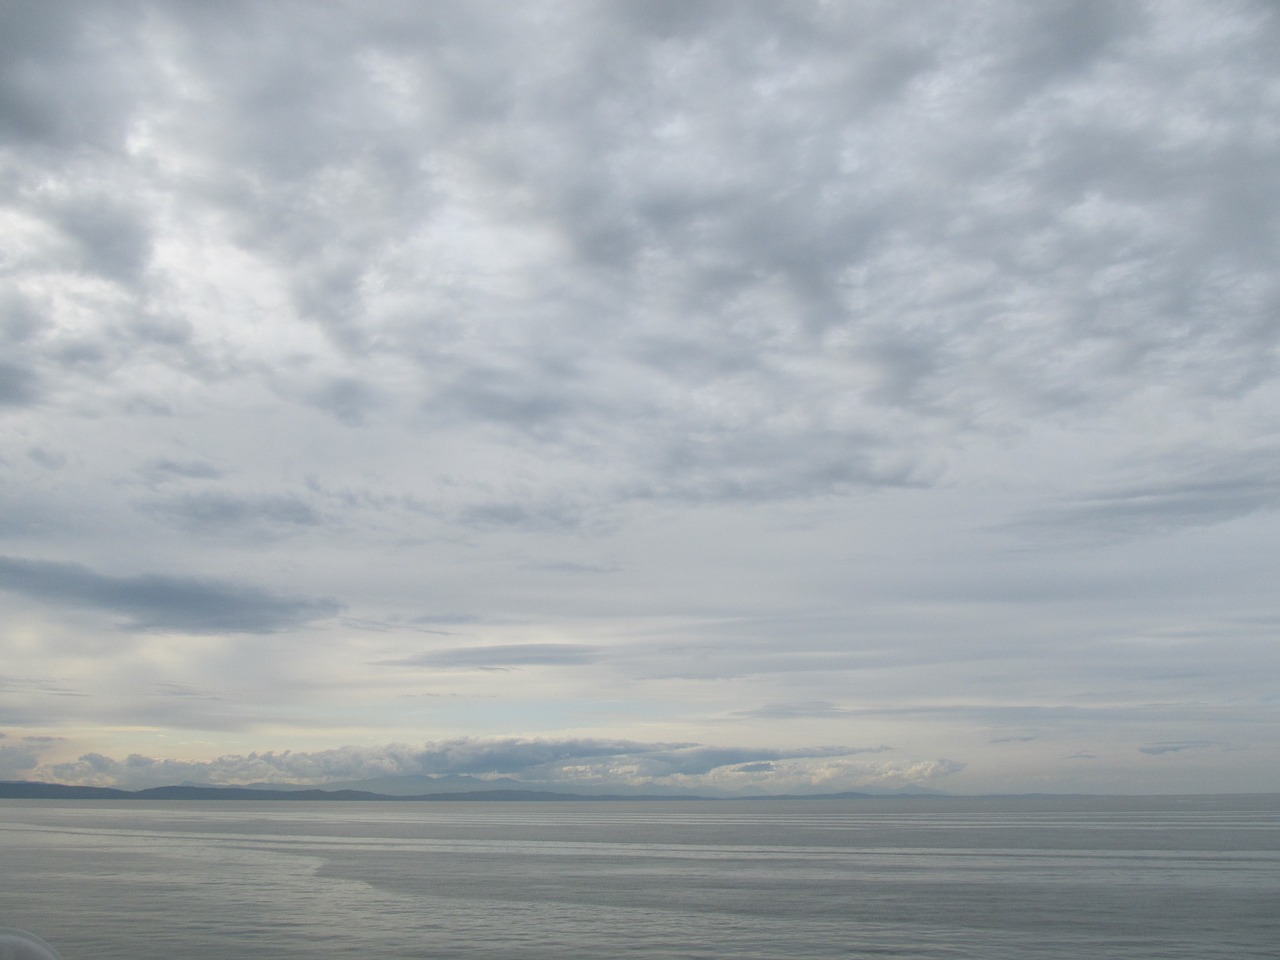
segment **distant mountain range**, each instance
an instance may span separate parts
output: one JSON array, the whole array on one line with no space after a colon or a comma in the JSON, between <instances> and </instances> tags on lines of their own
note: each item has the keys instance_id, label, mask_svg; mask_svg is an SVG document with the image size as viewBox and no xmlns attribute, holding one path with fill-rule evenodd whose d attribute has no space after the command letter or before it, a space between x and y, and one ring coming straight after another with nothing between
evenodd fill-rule
<instances>
[{"instance_id":1,"label":"distant mountain range","mask_svg":"<svg viewBox=\"0 0 1280 960\"><path fill-rule=\"evenodd\" d=\"M918 793L889 794L852 792L804 795L715 798L685 794L603 794L569 793L506 787L495 789L456 789L418 794L394 794L352 789L291 788L282 786L240 786L230 787L191 785L164 786L133 791L106 787L92 787L30 781L0 781L0 799L99 800L152 800L333 801L500 801L508 802L547 801L661 801L727 799L754 800L769 799L874 799L889 796L923 796Z\"/></svg>"}]
</instances>

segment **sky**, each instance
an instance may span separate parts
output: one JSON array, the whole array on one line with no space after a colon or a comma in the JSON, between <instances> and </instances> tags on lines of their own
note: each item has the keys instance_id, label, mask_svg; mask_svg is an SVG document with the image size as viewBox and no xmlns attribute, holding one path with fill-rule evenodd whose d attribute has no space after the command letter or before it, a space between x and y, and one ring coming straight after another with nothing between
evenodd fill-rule
<instances>
[{"instance_id":1,"label":"sky","mask_svg":"<svg viewBox=\"0 0 1280 960\"><path fill-rule=\"evenodd\" d=\"M553 2L251 2L7 0L0 21L0 778L139 787L175 782L324 784L457 775L559 789L787 793L877 790L1147 793L1280 791L1280 264L1280 11L1270 2Z\"/></svg>"}]
</instances>

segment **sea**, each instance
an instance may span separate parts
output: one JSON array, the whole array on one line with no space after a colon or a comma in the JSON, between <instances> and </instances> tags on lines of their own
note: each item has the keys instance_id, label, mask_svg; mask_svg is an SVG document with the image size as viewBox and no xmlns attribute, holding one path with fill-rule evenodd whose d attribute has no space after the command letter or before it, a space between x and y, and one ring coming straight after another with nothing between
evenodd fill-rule
<instances>
[{"instance_id":1,"label":"sea","mask_svg":"<svg viewBox=\"0 0 1280 960\"><path fill-rule=\"evenodd\" d=\"M1280 795L1171 797L894 798L823 800L484 802L0 801L0 925L36 933L69 960L191 960L323 958L438 958L632 960L683 958L971 958L975 960L1276 958L1280 956Z\"/></svg>"}]
</instances>

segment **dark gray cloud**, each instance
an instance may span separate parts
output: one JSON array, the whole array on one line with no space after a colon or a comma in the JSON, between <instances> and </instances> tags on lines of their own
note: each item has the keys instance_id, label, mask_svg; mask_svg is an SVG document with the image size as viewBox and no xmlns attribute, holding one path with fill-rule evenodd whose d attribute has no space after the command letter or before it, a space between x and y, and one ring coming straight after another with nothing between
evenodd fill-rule
<instances>
[{"instance_id":1,"label":"dark gray cloud","mask_svg":"<svg viewBox=\"0 0 1280 960\"><path fill-rule=\"evenodd\" d=\"M68 148L114 145L123 132L127 111L119 95L131 79L125 62L114 57L110 37L121 26L131 30L130 11L105 11L95 5L75 2L48 4L20 0L5 5L0 15L0 113L0 134L7 141L21 145Z\"/></svg>"},{"instance_id":2,"label":"dark gray cloud","mask_svg":"<svg viewBox=\"0 0 1280 960\"><path fill-rule=\"evenodd\" d=\"M55 470L61 469L67 465L67 456L62 452L37 446L28 449L28 458L46 469Z\"/></svg>"},{"instance_id":3,"label":"dark gray cloud","mask_svg":"<svg viewBox=\"0 0 1280 960\"><path fill-rule=\"evenodd\" d=\"M31 369L14 363L0 362L0 406L24 406L36 400L39 393L39 376Z\"/></svg>"},{"instance_id":4,"label":"dark gray cloud","mask_svg":"<svg viewBox=\"0 0 1280 960\"><path fill-rule=\"evenodd\" d=\"M537 530L569 529L579 526L585 519L582 515L583 507L563 498L543 500L535 496L524 500L503 500L473 503L460 510L459 518L464 524L483 528L496 527L516 527Z\"/></svg>"},{"instance_id":5,"label":"dark gray cloud","mask_svg":"<svg viewBox=\"0 0 1280 960\"><path fill-rule=\"evenodd\" d=\"M1162 480L1133 483L1088 493L1017 521L1012 527L1088 539L1111 539L1164 533L1187 527L1217 524L1260 512L1280 509L1280 480L1276 480L1277 457L1270 451L1249 456L1229 455L1207 465L1180 466L1158 471Z\"/></svg>"},{"instance_id":6,"label":"dark gray cloud","mask_svg":"<svg viewBox=\"0 0 1280 960\"><path fill-rule=\"evenodd\" d=\"M122 204L117 198L82 196L54 211L53 219L78 248L79 267L97 273L122 283L134 283L138 281L150 253L150 231L137 210Z\"/></svg>"},{"instance_id":7,"label":"dark gray cloud","mask_svg":"<svg viewBox=\"0 0 1280 960\"><path fill-rule=\"evenodd\" d=\"M1138 747L1139 752L1150 755L1157 756L1172 753L1178 753L1188 750L1216 747L1223 747L1224 745L1218 742L1206 740L1192 740L1188 741L1170 741L1147 744L1142 745Z\"/></svg>"},{"instance_id":8,"label":"dark gray cloud","mask_svg":"<svg viewBox=\"0 0 1280 960\"><path fill-rule=\"evenodd\" d=\"M198 459L176 460L162 458L149 462L139 469L139 473L151 483L161 483L176 480L206 480L221 479L224 475L223 471L210 462Z\"/></svg>"},{"instance_id":9,"label":"dark gray cloud","mask_svg":"<svg viewBox=\"0 0 1280 960\"><path fill-rule=\"evenodd\" d=\"M328 412L341 421L351 426L358 426L364 423L367 417L380 406L378 391L368 383L353 377L336 377L315 389L311 394L311 401L319 408Z\"/></svg>"},{"instance_id":10,"label":"dark gray cloud","mask_svg":"<svg viewBox=\"0 0 1280 960\"><path fill-rule=\"evenodd\" d=\"M18 745L0 744L0 779L21 779L38 765L41 751L34 747L26 744Z\"/></svg>"},{"instance_id":11,"label":"dark gray cloud","mask_svg":"<svg viewBox=\"0 0 1280 960\"><path fill-rule=\"evenodd\" d=\"M146 512L188 530L209 534L234 533L245 530L274 534L285 532L293 528L318 526L323 522L320 514L303 499L290 495L259 495L241 496L208 491L149 501L142 506Z\"/></svg>"},{"instance_id":12,"label":"dark gray cloud","mask_svg":"<svg viewBox=\"0 0 1280 960\"><path fill-rule=\"evenodd\" d=\"M80 565L0 556L0 588L50 605L97 609L127 617L133 629L201 633L269 633L335 614L339 608L335 601L291 598L277 595L253 587L207 580L160 575L122 577L103 575Z\"/></svg>"}]
</instances>

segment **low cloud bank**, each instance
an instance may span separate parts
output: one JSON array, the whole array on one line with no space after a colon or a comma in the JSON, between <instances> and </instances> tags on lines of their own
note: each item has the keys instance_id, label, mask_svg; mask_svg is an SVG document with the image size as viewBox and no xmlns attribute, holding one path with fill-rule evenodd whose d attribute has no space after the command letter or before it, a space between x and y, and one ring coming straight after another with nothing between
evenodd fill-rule
<instances>
[{"instance_id":1,"label":"low cloud bank","mask_svg":"<svg viewBox=\"0 0 1280 960\"><path fill-rule=\"evenodd\" d=\"M502 778L535 787L564 789L635 788L721 792L829 792L864 788L895 789L932 784L964 768L954 760L870 759L893 751L890 747L829 746L788 750L709 746L691 743L654 743L601 739L462 739L428 742L420 746L346 747L314 752L288 751L226 755L210 760L161 759L134 754L122 760L91 752L74 761L36 766L35 777L59 782L135 789L176 783L211 784L285 783L312 786L385 778L471 777L483 782Z\"/></svg>"}]
</instances>

